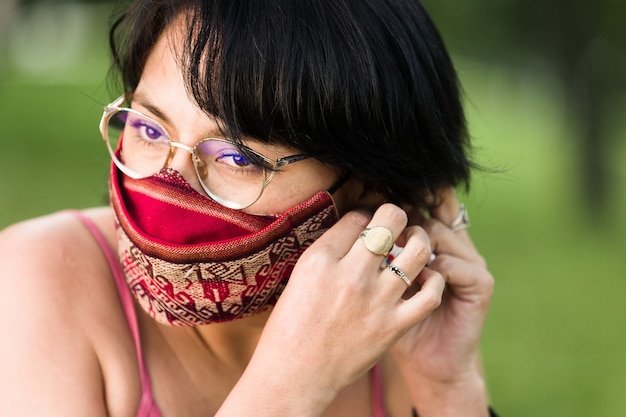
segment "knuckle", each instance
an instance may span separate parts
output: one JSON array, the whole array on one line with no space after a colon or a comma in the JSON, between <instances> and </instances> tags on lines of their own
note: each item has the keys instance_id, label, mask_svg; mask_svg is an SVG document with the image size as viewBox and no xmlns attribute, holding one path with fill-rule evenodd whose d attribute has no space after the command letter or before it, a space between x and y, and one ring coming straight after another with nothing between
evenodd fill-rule
<instances>
[{"instance_id":1,"label":"knuckle","mask_svg":"<svg viewBox=\"0 0 626 417\"><path fill-rule=\"evenodd\" d=\"M482 267L485 268L487 267L487 263L484 257L480 256L482 255L477 255L476 258L476 263Z\"/></svg>"},{"instance_id":2,"label":"knuckle","mask_svg":"<svg viewBox=\"0 0 626 417\"><path fill-rule=\"evenodd\" d=\"M430 245L426 245L424 242L411 248L410 259L418 265L425 265L429 259L431 252Z\"/></svg>"},{"instance_id":3,"label":"knuckle","mask_svg":"<svg viewBox=\"0 0 626 417\"><path fill-rule=\"evenodd\" d=\"M410 244L407 244L403 250L409 255L409 259L419 265L424 265L429 259L432 251L431 249L430 238L424 229L416 226L411 232Z\"/></svg>"},{"instance_id":4,"label":"knuckle","mask_svg":"<svg viewBox=\"0 0 626 417\"><path fill-rule=\"evenodd\" d=\"M327 263L328 256L325 255L331 253L331 245L319 243L321 244L307 248L298 259L295 266L300 270L320 271L325 269L328 267Z\"/></svg>"},{"instance_id":5,"label":"knuckle","mask_svg":"<svg viewBox=\"0 0 626 417\"><path fill-rule=\"evenodd\" d=\"M349 224L353 224L360 228L365 228L371 219L371 217L365 213L360 211L352 211L345 213L342 217L342 221L349 223Z\"/></svg>"},{"instance_id":6,"label":"knuckle","mask_svg":"<svg viewBox=\"0 0 626 417\"><path fill-rule=\"evenodd\" d=\"M353 300L357 297L360 297L364 292L367 287L364 279L360 279L356 274L347 273L340 275L342 284L341 287L344 293L347 294L349 299L352 298Z\"/></svg>"},{"instance_id":7,"label":"knuckle","mask_svg":"<svg viewBox=\"0 0 626 417\"><path fill-rule=\"evenodd\" d=\"M424 304L427 309L432 311L433 310L437 309L441 304L442 300L442 294L437 293L433 291L428 291L428 292L424 294Z\"/></svg>"},{"instance_id":8,"label":"knuckle","mask_svg":"<svg viewBox=\"0 0 626 417\"><path fill-rule=\"evenodd\" d=\"M493 276L488 272L484 275L483 281L483 285L487 293L491 295L494 291L495 287L495 280Z\"/></svg>"},{"instance_id":9,"label":"knuckle","mask_svg":"<svg viewBox=\"0 0 626 417\"><path fill-rule=\"evenodd\" d=\"M427 232L423 227L415 226L414 229L415 235L416 233L417 238L424 242L430 243L430 238L428 233Z\"/></svg>"},{"instance_id":10,"label":"knuckle","mask_svg":"<svg viewBox=\"0 0 626 417\"><path fill-rule=\"evenodd\" d=\"M444 253L439 253L435 261L438 270L445 271L449 271L453 266L453 259L448 255Z\"/></svg>"},{"instance_id":11,"label":"knuckle","mask_svg":"<svg viewBox=\"0 0 626 417\"><path fill-rule=\"evenodd\" d=\"M393 204L389 203L385 203L378 208L377 213L381 214L390 221L394 223L398 223L407 224L408 220L408 216L406 212L399 207Z\"/></svg>"}]
</instances>

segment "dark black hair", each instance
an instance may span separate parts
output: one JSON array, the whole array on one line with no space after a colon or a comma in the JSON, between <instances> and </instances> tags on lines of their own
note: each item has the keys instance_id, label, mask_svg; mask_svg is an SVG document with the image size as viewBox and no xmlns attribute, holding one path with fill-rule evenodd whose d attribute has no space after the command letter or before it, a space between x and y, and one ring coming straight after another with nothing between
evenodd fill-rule
<instances>
[{"instance_id":1,"label":"dark black hair","mask_svg":"<svg viewBox=\"0 0 626 417\"><path fill-rule=\"evenodd\" d=\"M266 142L288 145L342 170L345 174L362 180L395 203L425 206L427 195L441 187L468 184L472 164L468 158L469 142L456 72L441 37L419 0L137 0L132 2L113 23L110 34L115 70L119 72L125 91L132 92L137 86L148 54L165 27L178 17L186 16L188 40L178 51L188 90L202 109L222 122L225 131L235 142L245 135Z\"/></svg>"}]
</instances>

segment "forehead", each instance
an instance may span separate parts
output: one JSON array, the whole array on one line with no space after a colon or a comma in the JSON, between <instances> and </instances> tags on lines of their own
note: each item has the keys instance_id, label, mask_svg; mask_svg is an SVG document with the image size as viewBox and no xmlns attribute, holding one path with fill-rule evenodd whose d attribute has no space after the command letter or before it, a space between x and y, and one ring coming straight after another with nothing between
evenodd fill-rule
<instances>
[{"instance_id":1,"label":"forehead","mask_svg":"<svg viewBox=\"0 0 626 417\"><path fill-rule=\"evenodd\" d=\"M200 140L209 137L232 139L227 135L220 120L205 113L197 104L190 94L186 86L177 51L185 42L179 25L170 28L162 34L148 55L145 66L138 85L132 96L132 107L154 119L166 129L172 141L179 141L191 146ZM241 138L243 143L258 152L271 159L275 159L299 153L296 148L270 143L245 136Z\"/></svg>"},{"instance_id":2,"label":"forehead","mask_svg":"<svg viewBox=\"0 0 626 417\"><path fill-rule=\"evenodd\" d=\"M138 84L132 95L132 107L158 120L171 133L179 136L187 134L187 130L205 134L221 135L222 130L221 125L217 119L209 115L200 108L190 94L186 86L178 51L184 46L184 37L180 20L176 21L165 29L149 52Z\"/></svg>"},{"instance_id":3,"label":"forehead","mask_svg":"<svg viewBox=\"0 0 626 417\"><path fill-rule=\"evenodd\" d=\"M139 82L133 95L152 102L161 101L161 98L168 98L171 100L181 99L192 100L187 91L177 52L182 44L181 28L179 23L168 26L159 37L156 43L150 50L147 56ZM171 103L176 103L176 101L171 101Z\"/></svg>"}]
</instances>

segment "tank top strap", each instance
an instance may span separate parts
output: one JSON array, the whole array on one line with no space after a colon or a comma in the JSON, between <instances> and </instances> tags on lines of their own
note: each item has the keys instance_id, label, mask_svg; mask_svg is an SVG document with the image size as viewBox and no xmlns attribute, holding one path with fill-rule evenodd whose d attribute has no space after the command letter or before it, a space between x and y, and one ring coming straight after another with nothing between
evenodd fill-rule
<instances>
[{"instance_id":1,"label":"tank top strap","mask_svg":"<svg viewBox=\"0 0 626 417\"><path fill-rule=\"evenodd\" d=\"M385 406L383 385L381 365L378 363L371 369L370 374L371 394L373 413L373 417L387 417L388 415Z\"/></svg>"},{"instance_id":2,"label":"tank top strap","mask_svg":"<svg viewBox=\"0 0 626 417\"><path fill-rule=\"evenodd\" d=\"M137 417L160 417L161 415L153 397L149 374L145 362L143 354L137 317L132 296L125 280L124 274L119 263L119 259L110 246L102 233L95 223L81 212L76 210L68 211L75 216L86 227L98 244L110 267L130 331L134 340L140 375L142 393L138 411Z\"/></svg>"}]
</instances>

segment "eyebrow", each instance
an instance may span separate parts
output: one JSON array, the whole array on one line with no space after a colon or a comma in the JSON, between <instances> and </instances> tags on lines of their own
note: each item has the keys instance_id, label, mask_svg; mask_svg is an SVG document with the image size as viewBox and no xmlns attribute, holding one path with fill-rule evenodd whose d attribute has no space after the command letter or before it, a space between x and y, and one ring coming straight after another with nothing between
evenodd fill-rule
<instances>
[{"instance_id":1,"label":"eyebrow","mask_svg":"<svg viewBox=\"0 0 626 417\"><path fill-rule=\"evenodd\" d=\"M171 125L171 121L165 112L164 112L158 107L150 102L148 98L144 95L140 93L134 93L131 101L135 102L147 110L155 116L164 121L166 124Z\"/></svg>"}]
</instances>

